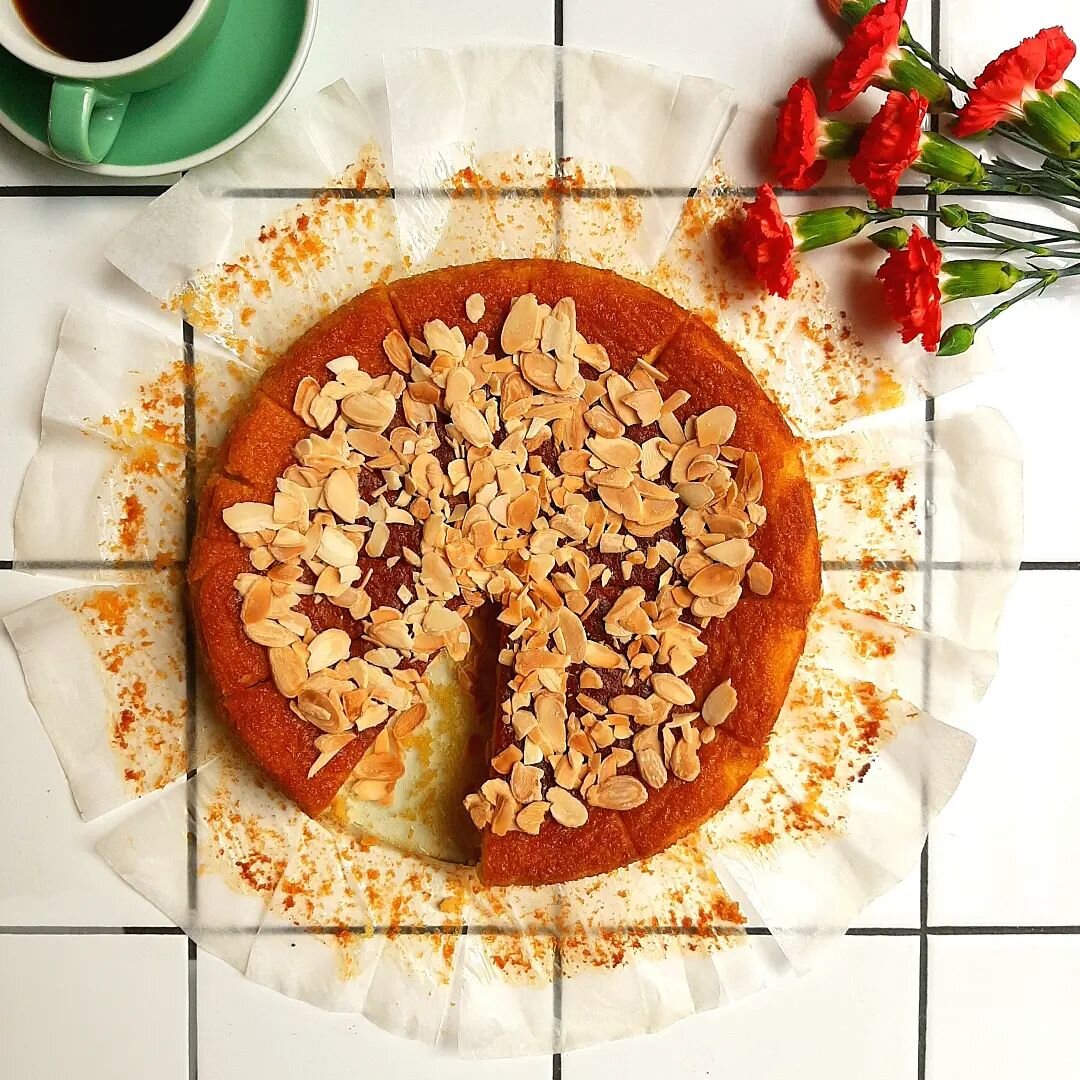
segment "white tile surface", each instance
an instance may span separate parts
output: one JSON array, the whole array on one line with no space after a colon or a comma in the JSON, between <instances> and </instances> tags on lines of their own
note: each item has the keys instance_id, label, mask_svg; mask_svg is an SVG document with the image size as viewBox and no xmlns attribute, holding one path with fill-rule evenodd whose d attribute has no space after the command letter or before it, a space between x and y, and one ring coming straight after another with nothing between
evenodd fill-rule
<instances>
[{"instance_id":1,"label":"white tile surface","mask_svg":"<svg viewBox=\"0 0 1080 1080\"><path fill-rule=\"evenodd\" d=\"M113 814L89 826L83 822L75 808L64 773L28 698L15 651L5 631L0 631L0 820L19 823L0 832L0 926L167 925L167 920L147 901L131 889L92 851L97 838L119 822ZM71 585L72 581L0 571L0 616Z\"/></svg>"},{"instance_id":2,"label":"white tile surface","mask_svg":"<svg viewBox=\"0 0 1080 1080\"><path fill-rule=\"evenodd\" d=\"M187 1076L186 986L186 938L180 937L114 936L0 936L0 1072L11 1080L54 1080L152 1077L156 1080L180 1080Z\"/></svg>"},{"instance_id":3,"label":"white tile surface","mask_svg":"<svg viewBox=\"0 0 1080 1080\"><path fill-rule=\"evenodd\" d=\"M12 517L24 470L37 445L41 403L63 315L72 303L91 303L104 297L111 306L126 307L145 318L156 313L145 295L107 263L102 255L105 243L147 203L148 199L127 197L92 198L88 197L20 198L0 198L0 234L5 254L18 252L18 272L9 258L0 274L0 319L6 380L0 427L0 452L6 465L0 472L0 558L12 558Z\"/></svg>"},{"instance_id":4,"label":"white tile surface","mask_svg":"<svg viewBox=\"0 0 1080 1080\"><path fill-rule=\"evenodd\" d=\"M841 36L820 5L799 0L771 0L754 4L695 0L674 5L657 0L565 0L565 44L621 53L678 70L722 79L737 90L741 101L781 99L799 75L818 75L841 47ZM929 0L912 0L907 13L914 32L928 38Z\"/></svg>"},{"instance_id":5,"label":"white tile surface","mask_svg":"<svg viewBox=\"0 0 1080 1080\"><path fill-rule=\"evenodd\" d=\"M1080 752L1080 714L1075 695L1075 668L1080 649L1080 630L1074 617L1080 603L1080 571L1023 572L1008 605L1000 642L1001 668L977 716L978 740L971 765L957 794L933 827L931 838L930 917L931 924L1080 924L1080 868L1075 857L1076 806L1075 763Z\"/></svg>"},{"instance_id":6,"label":"white tile surface","mask_svg":"<svg viewBox=\"0 0 1080 1080\"><path fill-rule=\"evenodd\" d=\"M1080 500L1070 497L1062 484L1062 436L1075 425L1075 403L1080 395L1080 366L1076 361L1076 343L1080 325L1080 289L1070 288L1068 292L1029 299L988 325L987 332L1001 369L939 399L939 412L943 415L982 404L998 408L1017 432L1022 445L1024 469L1024 533L1023 556L1026 560L1075 560L1080 558ZM1024 214L1022 205L1016 206L1016 215Z\"/></svg>"},{"instance_id":7,"label":"white tile surface","mask_svg":"<svg viewBox=\"0 0 1080 1080\"><path fill-rule=\"evenodd\" d=\"M723 1011L693 1018L655 1036L575 1052L562 1060L565 1080L583 1080L598 1076L677 1076L682 1080L712 1077L746 1080L836 1080L848 1077L871 1077L875 1080L913 1080L915 1073L917 1014L918 941L913 938L848 938L807 977L778 986Z\"/></svg>"},{"instance_id":8,"label":"white tile surface","mask_svg":"<svg viewBox=\"0 0 1080 1080\"><path fill-rule=\"evenodd\" d=\"M1074 614L1080 601L1080 573L1024 573L1003 624L1001 671L979 716L980 740L969 774L932 835L930 923L1078 923L1080 872L1075 870L1071 763L1079 751L1075 694L1067 676L1080 650ZM847 937L811 974L723 1012L698 1017L658 1036L564 1056L563 1075L722 1077L761 1080L917 1077L918 937ZM0 935L0 1075L34 1079L186 1076L186 941L181 937L31 937ZM102 247L146 200L91 197L98 180L44 161L0 132L0 185L88 185L88 198L0 198L0 243L19 254L19 270L0 269L0 333L9 377L0 416L0 560L11 556L10 518L23 469L36 444L38 410L62 312L69 303L103 293L146 316L148 303L103 262ZM1065 1076L1076 1072L1070 1025L1080 978L1080 939L1073 937L931 938L927 1077ZM9 641L0 642L0 820L20 823L0 836L0 925L163 925L163 917L110 873L91 851L97 828L81 824L52 751L27 700ZM821 73L841 41L816 4L795 0L750 4L727 0L565 0L565 41L728 80L744 100L775 101L798 75ZM548 1077L551 1060L482 1064L450 1060L378 1030L362 1018L325 1014L254 985L214 958L198 955L199 1075L216 1080L356 1071L380 1077ZM939 402L940 412L976 403L997 405L1012 420L1026 447L1026 559L1080 559L1080 504L1062 478L1062 445L1080 388L1076 351L1080 305L1045 300L1002 318L991 331L1004 370ZM325 0L311 58L293 94L310 93L343 74L368 84L381 50L493 40L551 41L554 5L546 0L463 0L452 5L410 0L379 8L346 0ZM1075 0L1032 0L1022 5L949 0L942 8L943 56L969 76L1027 32L1075 17ZM863 913L859 926L917 927L919 920L919 869ZM0 613L53 589L53 584L0 573ZM916 35L929 45L929 0L913 0L907 13ZM55 1017L64 1018L66 1039L55 1038ZM826 275L841 261L819 254Z\"/></svg>"},{"instance_id":9,"label":"white tile surface","mask_svg":"<svg viewBox=\"0 0 1080 1080\"><path fill-rule=\"evenodd\" d=\"M1077 988L1080 984L1080 937L997 937L978 938L932 938L929 952L927 1080L1050 1078L1076 1077L1080 1058L1075 1043Z\"/></svg>"},{"instance_id":10,"label":"white tile surface","mask_svg":"<svg viewBox=\"0 0 1080 1080\"><path fill-rule=\"evenodd\" d=\"M199 1040L199 1080L235 1080L239 1078L362 1075L398 1080L495 1080L512 1074L516 1080L548 1080L552 1073L549 1057L490 1062L467 1061L435 1052L413 1042L386 1033L362 1016L329 1013L276 993L247 980L225 962L200 952L198 963Z\"/></svg>"}]
</instances>

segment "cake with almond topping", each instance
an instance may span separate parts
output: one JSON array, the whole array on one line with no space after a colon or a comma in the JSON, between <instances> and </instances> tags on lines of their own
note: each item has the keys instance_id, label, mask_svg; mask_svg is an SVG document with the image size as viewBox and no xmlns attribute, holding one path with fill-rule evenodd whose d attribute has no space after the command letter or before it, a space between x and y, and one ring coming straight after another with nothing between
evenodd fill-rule
<instances>
[{"instance_id":1,"label":"cake with almond topping","mask_svg":"<svg viewBox=\"0 0 1080 1080\"><path fill-rule=\"evenodd\" d=\"M707 324L655 291L606 271L555 261L525 259L449 268L373 288L343 306L302 337L262 378L247 412L234 425L203 493L189 576L196 629L220 709L253 758L306 813L319 816L343 788L355 799L389 804L432 701L427 668L442 653L459 664L471 659L476 619L493 618L499 637L481 677L495 685L493 713L483 719L491 769L464 805L481 836L480 875L488 885L554 883L602 873L665 849L722 809L758 766L805 643L807 620L820 594L821 570L813 503L796 436L738 357Z\"/></svg>"}]
</instances>

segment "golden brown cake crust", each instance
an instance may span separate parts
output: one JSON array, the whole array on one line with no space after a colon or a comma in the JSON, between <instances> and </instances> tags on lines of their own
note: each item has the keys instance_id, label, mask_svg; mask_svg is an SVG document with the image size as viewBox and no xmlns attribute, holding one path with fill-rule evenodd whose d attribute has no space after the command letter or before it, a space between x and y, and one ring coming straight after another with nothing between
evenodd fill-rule
<instances>
[{"instance_id":1,"label":"golden brown cake crust","mask_svg":"<svg viewBox=\"0 0 1080 1080\"><path fill-rule=\"evenodd\" d=\"M351 353L372 376L390 371L382 340L395 329L408 338L434 318L460 329L469 343L480 330L494 341L515 297L530 292L549 305L568 295L576 301L577 327L586 340L604 346L615 370L625 374L644 355L668 376L663 393L685 389L692 400L681 412L700 413L718 404L733 407L738 417L734 443L759 455L768 520L753 538L758 558L773 570L774 586L768 597L746 592L729 616L712 620L701 635L709 650L686 677L700 702L725 678L738 688L738 705L712 742L701 747L699 778L687 783L673 777L642 805L625 812L592 807L585 827L570 830L547 818L537 834L484 832L480 875L490 884L557 882L602 873L669 846L723 808L758 766L805 643L806 622L820 592L820 560L811 490L804 473L797 438L738 357L705 323L654 291L607 271L552 260L494 261L437 271L368 290L303 335L263 377L245 414L236 422L202 495L189 572L192 608L206 667L223 713L253 756L288 796L314 817L326 807L376 734L366 730L310 780L319 731L293 714L271 680L266 650L245 636L234 578L250 569L247 551L221 520L222 511L240 501L272 501L276 480L292 461L294 444L310 432L291 409L298 384L306 376L327 383L327 361ZM404 562L387 571L384 560L366 560L376 571L371 581L375 602L390 602L411 571ZM316 631L334 626L358 636L346 611L306 597L303 609ZM465 300L476 292L485 298L485 312L476 324L466 316ZM510 728L497 719L491 735L494 754L513 738Z\"/></svg>"}]
</instances>

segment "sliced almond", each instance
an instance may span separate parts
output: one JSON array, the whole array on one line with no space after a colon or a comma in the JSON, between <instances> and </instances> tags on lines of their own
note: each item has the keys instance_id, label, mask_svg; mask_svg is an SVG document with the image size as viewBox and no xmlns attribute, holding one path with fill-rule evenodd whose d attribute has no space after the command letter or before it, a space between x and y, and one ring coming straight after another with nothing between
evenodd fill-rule
<instances>
[{"instance_id":1,"label":"sliced almond","mask_svg":"<svg viewBox=\"0 0 1080 1080\"><path fill-rule=\"evenodd\" d=\"M308 676L307 666L302 656L295 649L288 647L269 648L269 657L273 679L276 687L286 698L294 698L299 694Z\"/></svg>"},{"instance_id":2,"label":"sliced almond","mask_svg":"<svg viewBox=\"0 0 1080 1080\"><path fill-rule=\"evenodd\" d=\"M773 585L773 574L770 568L759 562L753 562L747 572L747 580L751 591L758 595L766 596L771 593Z\"/></svg>"},{"instance_id":3,"label":"sliced almond","mask_svg":"<svg viewBox=\"0 0 1080 1080\"><path fill-rule=\"evenodd\" d=\"M537 325L539 314L539 305L534 294L529 293L517 298L511 307L501 331L500 342L503 352L508 355L535 349L538 341Z\"/></svg>"},{"instance_id":4,"label":"sliced almond","mask_svg":"<svg viewBox=\"0 0 1080 1080\"><path fill-rule=\"evenodd\" d=\"M272 584L269 578L260 576L256 580L246 592L241 607L241 619L245 625L262 622L270 615L273 596Z\"/></svg>"},{"instance_id":5,"label":"sliced almond","mask_svg":"<svg viewBox=\"0 0 1080 1080\"><path fill-rule=\"evenodd\" d=\"M349 657L352 642L349 636L344 630L333 628L323 631L309 642L307 668L311 675L330 667Z\"/></svg>"},{"instance_id":6,"label":"sliced almond","mask_svg":"<svg viewBox=\"0 0 1080 1080\"><path fill-rule=\"evenodd\" d=\"M459 402L451 409L451 418L456 428L465 439L474 446L480 447L492 445L493 440L493 434L484 417L476 407L468 402Z\"/></svg>"},{"instance_id":7,"label":"sliced almond","mask_svg":"<svg viewBox=\"0 0 1080 1080\"><path fill-rule=\"evenodd\" d=\"M466 314L469 320L474 324L479 323L484 316L486 308L484 297L478 293L473 293L467 299L465 305Z\"/></svg>"},{"instance_id":8,"label":"sliced almond","mask_svg":"<svg viewBox=\"0 0 1080 1080\"><path fill-rule=\"evenodd\" d=\"M531 835L538 835L549 810L551 804L546 801L539 800L531 803L519 811L516 817L516 824L521 831Z\"/></svg>"},{"instance_id":9,"label":"sliced almond","mask_svg":"<svg viewBox=\"0 0 1080 1080\"><path fill-rule=\"evenodd\" d=\"M588 817L587 807L578 799L561 787L550 788L547 794L552 818L561 825L570 828L578 828L586 824Z\"/></svg>"},{"instance_id":10,"label":"sliced almond","mask_svg":"<svg viewBox=\"0 0 1080 1080\"><path fill-rule=\"evenodd\" d=\"M357 765L354 774L357 778L384 781L395 781L404 775L405 768L404 762L394 754L384 753L374 753L369 751Z\"/></svg>"},{"instance_id":11,"label":"sliced almond","mask_svg":"<svg viewBox=\"0 0 1080 1080\"><path fill-rule=\"evenodd\" d=\"M257 644L269 647L288 647L297 640L297 635L275 621L267 619L260 622L244 625L244 631L248 638Z\"/></svg>"},{"instance_id":12,"label":"sliced almond","mask_svg":"<svg viewBox=\"0 0 1080 1080\"><path fill-rule=\"evenodd\" d=\"M227 527L237 534L255 533L268 529L274 530L278 527L274 517L273 507L268 504L253 502L238 502L223 510L222 517Z\"/></svg>"},{"instance_id":13,"label":"sliced almond","mask_svg":"<svg viewBox=\"0 0 1080 1080\"><path fill-rule=\"evenodd\" d=\"M737 694L729 679L714 688L707 697L702 707L702 717L706 723L713 727L721 726L734 711L737 705Z\"/></svg>"},{"instance_id":14,"label":"sliced almond","mask_svg":"<svg viewBox=\"0 0 1080 1080\"><path fill-rule=\"evenodd\" d=\"M659 789L667 783L668 773L661 756L658 750L651 747L645 747L637 751L635 757L639 772L645 784L654 789Z\"/></svg>"},{"instance_id":15,"label":"sliced almond","mask_svg":"<svg viewBox=\"0 0 1080 1080\"><path fill-rule=\"evenodd\" d=\"M660 672L654 675L651 680L653 689L660 697L674 705L684 706L693 704L695 700L695 693L688 683L673 674Z\"/></svg>"},{"instance_id":16,"label":"sliced almond","mask_svg":"<svg viewBox=\"0 0 1080 1080\"><path fill-rule=\"evenodd\" d=\"M306 778L311 779L327 765L336 755L357 737L354 733L339 733L335 734L324 734L315 739L315 747L320 751L319 756L313 764L308 773Z\"/></svg>"},{"instance_id":17,"label":"sliced almond","mask_svg":"<svg viewBox=\"0 0 1080 1080\"><path fill-rule=\"evenodd\" d=\"M703 445L714 445L721 446L728 442L734 432L736 424L736 412L729 407L720 405L710 409L699 415L696 420L695 433L697 441Z\"/></svg>"},{"instance_id":18,"label":"sliced almond","mask_svg":"<svg viewBox=\"0 0 1080 1080\"><path fill-rule=\"evenodd\" d=\"M628 810L644 804L648 797L648 791L639 779L624 774L615 776L589 789L587 800L590 805L615 810Z\"/></svg>"}]
</instances>

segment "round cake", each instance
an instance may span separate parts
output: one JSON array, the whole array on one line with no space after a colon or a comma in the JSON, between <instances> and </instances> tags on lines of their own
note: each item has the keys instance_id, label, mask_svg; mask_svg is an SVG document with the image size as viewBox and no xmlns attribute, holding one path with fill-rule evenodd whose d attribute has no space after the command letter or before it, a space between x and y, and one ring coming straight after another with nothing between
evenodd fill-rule
<instances>
[{"instance_id":1,"label":"round cake","mask_svg":"<svg viewBox=\"0 0 1080 1080\"><path fill-rule=\"evenodd\" d=\"M796 437L738 357L707 324L660 294L610 272L563 262L527 259L453 267L371 288L316 325L267 371L229 436L203 492L188 573L194 617L209 678L224 717L261 768L310 816L320 815L346 785L352 797L387 804L405 770L404 748L422 732L432 696L426 668L443 653L495 690L485 727L489 776L464 801L481 838L480 875L488 885L553 883L604 873L667 848L723 808L757 768L803 649L808 618L820 594L821 570L813 502ZM496 633L475 632L484 619ZM478 638L495 639L479 654Z\"/></svg>"}]
</instances>

